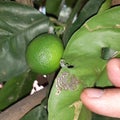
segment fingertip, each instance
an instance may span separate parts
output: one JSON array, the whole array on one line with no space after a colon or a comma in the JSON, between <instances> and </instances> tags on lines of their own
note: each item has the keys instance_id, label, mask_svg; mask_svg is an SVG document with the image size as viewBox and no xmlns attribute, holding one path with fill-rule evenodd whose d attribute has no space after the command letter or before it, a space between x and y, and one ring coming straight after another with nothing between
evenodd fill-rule
<instances>
[{"instance_id":1,"label":"fingertip","mask_svg":"<svg viewBox=\"0 0 120 120\"><path fill-rule=\"evenodd\" d=\"M94 109L98 106L97 101L98 100L101 98L104 93L104 90L92 88L86 88L88 89L84 89L80 97L81 100L84 105L88 107L87 108L91 110L91 111L95 111L93 110L97 111Z\"/></svg>"},{"instance_id":2,"label":"fingertip","mask_svg":"<svg viewBox=\"0 0 120 120\"><path fill-rule=\"evenodd\" d=\"M118 58L114 58L110 60L109 60L107 64L107 71L109 80L115 85L115 86L120 87L120 59Z\"/></svg>"},{"instance_id":3,"label":"fingertip","mask_svg":"<svg viewBox=\"0 0 120 120\"><path fill-rule=\"evenodd\" d=\"M96 113L99 114L107 116L120 118L119 110L120 108L119 99L120 101L120 89L107 89L103 90L91 88L87 89L85 89L81 95L81 100L86 107L91 111ZM97 94L97 98L96 96Z\"/></svg>"},{"instance_id":4,"label":"fingertip","mask_svg":"<svg viewBox=\"0 0 120 120\"><path fill-rule=\"evenodd\" d=\"M102 96L104 92L104 90L100 89L90 88L88 88L84 90L81 95L81 98L98 98Z\"/></svg>"}]
</instances>

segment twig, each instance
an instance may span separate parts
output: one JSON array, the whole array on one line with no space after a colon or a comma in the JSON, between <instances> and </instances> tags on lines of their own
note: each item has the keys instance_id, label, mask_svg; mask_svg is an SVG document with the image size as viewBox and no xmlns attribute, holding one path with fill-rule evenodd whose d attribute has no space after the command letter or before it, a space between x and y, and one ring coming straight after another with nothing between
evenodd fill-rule
<instances>
[{"instance_id":1,"label":"twig","mask_svg":"<svg viewBox=\"0 0 120 120\"><path fill-rule=\"evenodd\" d=\"M120 0L112 0L112 6L119 5L120 5Z\"/></svg>"},{"instance_id":2,"label":"twig","mask_svg":"<svg viewBox=\"0 0 120 120\"><path fill-rule=\"evenodd\" d=\"M40 90L40 91L35 93L32 95L30 95L23 99L18 102L10 107L4 111L0 113L0 120L18 120L20 119L28 112L33 108L39 104L40 104L43 99L45 98L47 90L47 87L43 88L45 89Z\"/></svg>"},{"instance_id":3,"label":"twig","mask_svg":"<svg viewBox=\"0 0 120 120\"><path fill-rule=\"evenodd\" d=\"M33 7L33 3L32 0L16 0L16 2L27 5Z\"/></svg>"}]
</instances>

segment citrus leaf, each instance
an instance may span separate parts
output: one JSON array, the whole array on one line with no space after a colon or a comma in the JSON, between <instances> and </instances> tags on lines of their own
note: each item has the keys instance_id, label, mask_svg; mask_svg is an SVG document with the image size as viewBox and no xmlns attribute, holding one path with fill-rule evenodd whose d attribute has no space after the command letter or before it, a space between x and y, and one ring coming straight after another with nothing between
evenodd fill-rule
<instances>
[{"instance_id":1,"label":"citrus leaf","mask_svg":"<svg viewBox=\"0 0 120 120\"><path fill-rule=\"evenodd\" d=\"M88 87L90 87L92 82L94 83L96 81L95 77L96 78L98 79L98 76L101 75L102 72L105 68L107 61L108 60L103 60L101 57L101 49L107 47L108 47L117 51L119 51L120 48L119 47L120 40L119 39L120 35L119 34L120 31L119 26L119 22L120 22L117 18L119 14L119 11L120 7L115 7L115 8L108 10L102 14L98 15L95 16L86 22L72 37L65 50L63 58L64 58L66 62L73 65L76 75L80 77L81 80L85 81L85 83L87 83ZM109 21L105 20L107 19L111 20ZM92 76L90 77L86 78L88 77L86 76ZM89 83L90 85L90 86L88 85ZM70 57L73 56L75 57ZM95 80L94 82L92 81ZM89 47L88 45L89 43ZM93 75L93 79L92 77Z\"/></svg>"},{"instance_id":2,"label":"citrus leaf","mask_svg":"<svg viewBox=\"0 0 120 120\"><path fill-rule=\"evenodd\" d=\"M70 7L74 7L73 6L76 2L77 1L71 0L65 0L66 5Z\"/></svg>"},{"instance_id":3,"label":"citrus leaf","mask_svg":"<svg viewBox=\"0 0 120 120\"><path fill-rule=\"evenodd\" d=\"M112 3L112 0L105 0L98 12L99 13L101 13L110 8Z\"/></svg>"},{"instance_id":4,"label":"citrus leaf","mask_svg":"<svg viewBox=\"0 0 120 120\"><path fill-rule=\"evenodd\" d=\"M27 71L22 74L18 76L13 78L6 82L2 89L0 91L0 110L2 110L9 106L21 98L27 95L31 91L33 82L35 79L36 74L30 72L28 73Z\"/></svg>"},{"instance_id":5,"label":"citrus leaf","mask_svg":"<svg viewBox=\"0 0 120 120\"><path fill-rule=\"evenodd\" d=\"M72 71L66 68L62 68L58 75L52 88L52 90L49 99L48 104L48 108L49 114L48 119L51 120L55 119L56 120L61 120L63 119L63 115L65 120L86 120L86 116L87 118L87 120L91 120L91 115L90 111L87 110L84 106L80 100L80 94L82 91L84 86L81 86L79 79L72 73ZM70 69L72 69L71 67Z\"/></svg>"},{"instance_id":6,"label":"citrus leaf","mask_svg":"<svg viewBox=\"0 0 120 120\"><path fill-rule=\"evenodd\" d=\"M26 63L25 56L25 51L27 46L31 40L40 34L48 31L48 27L49 23L48 18L35 9L34 8L19 4L15 2L0 2L0 65L1 63L0 72L0 81L6 81L15 76L20 74L25 71L28 67Z\"/></svg>"},{"instance_id":7,"label":"citrus leaf","mask_svg":"<svg viewBox=\"0 0 120 120\"><path fill-rule=\"evenodd\" d=\"M69 28L66 32L64 36L64 40L65 44L66 44L74 32L82 26L85 21L94 15L97 14L98 11L101 6L105 0L95 1L97 0L89 0L83 7L79 14L77 19L76 20L73 24L69 25Z\"/></svg>"},{"instance_id":8,"label":"citrus leaf","mask_svg":"<svg viewBox=\"0 0 120 120\"><path fill-rule=\"evenodd\" d=\"M62 0L57 0L53 2L50 1L52 0L46 0L46 12L49 14L53 15L58 16L61 9L61 4L63 0L61 1Z\"/></svg>"},{"instance_id":9,"label":"citrus leaf","mask_svg":"<svg viewBox=\"0 0 120 120\"><path fill-rule=\"evenodd\" d=\"M84 86L80 86L79 83L79 82L75 76L68 72L70 71L65 68L61 70L58 75L52 88L52 89L48 103L49 119L49 120L53 120L53 119L57 120L61 120L63 119L63 115L65 120L73 120L74 116L74 110L78 111L78 113L80 108L81 110L82 105L79 99L79 92L83 89L82 87ZM78 118L80 113L79 112L76 116L75 114L75 118ZM73 83L73 84L70 83L74 82ZM77 103L77 107L76 105Z\"/></svg>"},{"instance_id":10,"label":"citrus leaf","mask_svg":"<svg viewBox=\"0 0 120 120\"><path fill-rule=\"evenodd\" d=\"M107 62L108 61L101 58L101 49L107 47L114 50L119 51L120 51L120 46L119 48L120 40L120 26L119 28L120 19L118 19L120 16L120 7L114 7L104 12L93 17L87 21L85 23L79 30L74 33L67 45L64 52L63 56L64 62L74 67L70 68L66 66L62 68L55 81L49 99L48 112L49 110L49 120L54 120L52 119L58 120L57 116L60 116L61 113L62 117L63 115L65 120L80 120L79 118L75 119L73 118L76 116L74 107L69 107L77 102L78 102L81 107L77 112L77 116L80 112L82 114L82 104L80 100L80 95L83 89L87 87L96 87L96 85L100 87L105 87L112 86L107 77L106 70L106 66ZM87 113L87 109L83 111ZM85 120L86 120L90 118L85 118ZM86 115L85 113L83 114Z\"/></svg>"}]
</instances>

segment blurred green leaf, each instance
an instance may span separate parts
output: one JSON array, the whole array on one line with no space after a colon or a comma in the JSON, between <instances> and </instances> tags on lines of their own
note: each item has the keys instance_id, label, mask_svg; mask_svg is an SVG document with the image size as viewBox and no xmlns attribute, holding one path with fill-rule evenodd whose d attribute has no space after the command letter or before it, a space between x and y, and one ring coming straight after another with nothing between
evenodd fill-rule
<instances>
[{"instance_id":1,"label":"blurred green leaf","mask_svg":"<svg viewBox=\"0 0 120 120\"><path fill-rule=\"evenodd\" d=\"M98 11L101 6L104 2L106 0L89 0L83 7L79 14L78 13L78 17L74 23L68 26L68 28L64 34L64 38L63 39L65 44L67 44L68 41L74 32L82 26L85 21L96 14L97 14ZM76 12L75 14L77 14Z\"/></svg>"},{"instance_id":2,"label":"blurred green leaf","mask_svg":"<svg viewBox=\"0 0 120 120\"><path fill-rule=\"evenodd\" d=\"M31 40L40 34L48 31L49 21L47 17L35 9L34 8L19 4L15 2L0 2L0 66L1 64L0 71L0 81L6 81L15 76L20 74L25 71L28 67L26 63L25 56L25 51L27 46Z\"/></svg>"},{"instance_id":3,"label":"blurred green leaf","mask_svg":"<svg viewBox=\"0 0 120 120\"><path fill-rule=\"evenodd\" d=\"M112 0L105 0L98 12L99 13L101 13L110 8L112 4Z\"/></svg>"},{"instance_id":4,"label":"blurred green leaf","mask_svg":"<svg viewBox=\"0 0 120 120\"><path fill-rule=\"evenodd\" d=\"M96 15L87 21L85 23L79 30L74 33L67 45L64 52L63 57L65 64L71 65L74 67L70 68L66 66L64 67L63 67L55 80L50 96L49 101L48 108L49 116L49 120L62 120L61 115L64 116L64 120L73 120L73 118L81 113L82 115L82 103L80 103L80 95L83 89L87 87L96 87L96 85L100 87L108 87L112 86L107 77L106 70L106 68L107 60L103 60L101 57L101 49L103 48L107 48L107 47L117 51L120 51L120 30L119 28L120 24L120 19L118 19L120 16L120 7L114 7L100 14ZM86 109L83 114L87 116L87 109ZM73 104L77 104L77 107L71 107L71 105L75 105ZM84 118L84 120L87 120L92 118ZM76 120L82 120L77 118ZM58 115L59 117L61 119L58 119Z\"/></svg>"},{"instance_id":5,"label":"blurred green leaf","mask_svg":"<svg viewBox=\"0 0 120 120\"><path fill-rule=\"evenodd\" d=\"M73 5L77 2L74 0L65 0L65 4L69 7L71 7L71 8L75 6Z\"/></svg>"},{"instance_id":6,"label":"blurred green leaf","mask_svg":"<svg viewBox=\"0 0 120 120\"><path fill-rule=\"evenodd\" d=\"M12 80L7 81L3 87L0 91L0 110L2 110L14 103L21 98L29 94L32 88L33 81L36 79L36 74L29 72L30 73L26 72L18 76L11 79Z\"/></svg>"},{"instance_id":7,"label":"blurred green leaf","mask_svg":"<svg viewBox=\"0 0 120 120\"><path fill-rule=\"evenodd\" d=\"M54 0L54 2L51 2L51 0L46 0L46 11L47 13L58 17L60 11L62 6L62 1L64 0Z\"/></svg>"}]
</instances>

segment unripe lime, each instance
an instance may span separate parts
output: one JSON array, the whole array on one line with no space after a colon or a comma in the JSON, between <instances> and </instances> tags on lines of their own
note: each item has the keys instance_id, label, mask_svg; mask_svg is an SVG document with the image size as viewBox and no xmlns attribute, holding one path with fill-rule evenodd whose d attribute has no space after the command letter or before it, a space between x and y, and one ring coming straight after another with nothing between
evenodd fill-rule
<instances>
[{"instance_id":1,"label":"unripe lime","mask_svg":"<svg viewBox=\"0 0 120 120\"><path fill-rule=\"evenodd\" d=\"M33 71L40 74L48 74L54 72L59 68L60 64L60 60L62 56L64 50L62 42L57 36L50 34L45 34L38 36L38 37L31 41L31 42L28 46L26 52L26 60L29 66L32 70Z\"/></svg>"}]
</instances>

